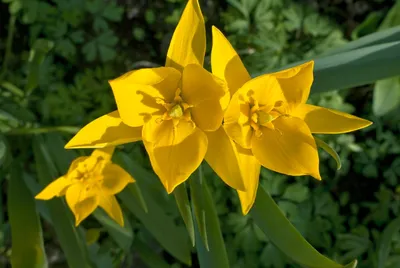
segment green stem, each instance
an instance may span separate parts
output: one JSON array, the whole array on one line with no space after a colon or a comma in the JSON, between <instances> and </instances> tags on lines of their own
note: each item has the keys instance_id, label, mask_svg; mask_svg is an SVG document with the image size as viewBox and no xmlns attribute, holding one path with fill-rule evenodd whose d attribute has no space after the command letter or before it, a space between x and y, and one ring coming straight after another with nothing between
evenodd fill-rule
<instances>
[{"instance_id":1,"label":"green stem","mask_svg":"<svg viewBox=\"0 0 400 268\"><path fill-rule=\"evenodd\" d=\"M54 127L49 127L29 128L20 128L12 129L5 134L10 135L20 135L35 134L39 134L51 132L63 132L75 134L79 131L79 127L67 126L58 126Z\"/></svg>"},{"instance_id":2,"label":"green stem","mask_svg":"<svg viewBox=\"0 0 400 268\"><path fill-rule=\"evenodd\" d=\"M6 73L6 71L9 59L11 55L11 51L12 47L14 33L15 29L16 17L17 16L13 15L10 18L8 28L8 32L6 45L5 54L0 74L0 81L2 81L4 76Z\"/></svg>"}]
</instances>

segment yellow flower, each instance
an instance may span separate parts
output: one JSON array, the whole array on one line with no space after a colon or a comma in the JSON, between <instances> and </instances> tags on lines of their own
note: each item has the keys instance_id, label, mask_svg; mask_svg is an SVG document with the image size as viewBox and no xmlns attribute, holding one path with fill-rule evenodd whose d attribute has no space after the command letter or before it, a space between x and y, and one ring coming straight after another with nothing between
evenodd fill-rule
<instances>
[{"instance_id":1,"label":"yellow flower","mask_svg":"<svg viewBox=\"0 0 400 268\"><path fill-rule=\"evenodd\" d=\"M199 5L198 0L189 0L171 40L166 59L166 67L142 69L129 72L116 79L109 82L112 88L117 105L118 110L97 119L87 125L67 144L65 148L80 148L91 147L97 148L142 140L148 153L153 168L168 192L172 192L176 186L183 182L199 167L207 151L208 141L205 132L214 131L220 127L222 123L224 112L228 104L230 96L225 82L203 69L206 41L204 21ZM238 188L244 189L243 183L239 182Z\"/></svg>"},{"instance_id":2,"label":"yellow flower","mask_svg":"<svg viewBox=\"0 0 400 268\"><path fill-rule=\"evenodd\" d=\"M36 199L47 200L57 197L66 196L66 200L68 205L75 217L76 227L95 210L99 206L105 210L109 216L122 226L124 225L121 209L114 195L123 190L127 184L136 182L126 171L119 166L111 162L111 159L114 147L109 147L105 149L97 149L89 157L79 157L73 161L67 173L51 183L35 197Z\"/></svg>"},{"instance_id":3,"label":"yellow flower","mask_svg":"<svg viewBox=\"0 0 400 268\"><path fill-rule=\"evenodd\" d=\"M277 172L293 176L310 175L320 180L318 151L312 133L325 134L345 133L369 126L372 122L338 111L312 105L306 104L313 80L313 61L278 72L264 75L252 79L248 73L236 52L225 37L217 28L213 27L213 45L211 59L213 74L226 81L232 97L231 101L225 113L223 129L213 133L214 138L209 145L216 152L221 152L220 157L214 157L213 161L207 160L220 177L228 176L230 171L223 167L229 162L234 169L239 169L247 190L238 192L241 202L243 214L247 213L254 202L258 185L260 165ZM235 142L228 142L228 136Z\"/></svg>"}]
</instances>

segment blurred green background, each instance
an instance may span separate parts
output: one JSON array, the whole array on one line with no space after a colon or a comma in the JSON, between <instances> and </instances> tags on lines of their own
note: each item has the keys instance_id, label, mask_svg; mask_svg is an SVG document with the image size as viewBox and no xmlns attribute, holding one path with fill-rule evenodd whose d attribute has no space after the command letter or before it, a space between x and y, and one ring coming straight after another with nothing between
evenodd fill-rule
<instances>
[{"instance_id":1,"label":"blurred green background","mask_svg":"<svg viewBox=\"0 0 400 268\"><path fill-rule=\"evenodd\" d=\"M107 81L131 69L163 65L168 45L186 0L51 0L2 0L0 6L0 267L9 267L11 240L7 209L7 187L11 170L18 164L25 176L36 177L36 172L32 146L35 134L46 133L46 141L63 143L70 138L77 129L99 116L114 110L116 106ZM322 181L318 182L309 177L288 177L263 169L261 173L261 183L266 187L289 219L315 248L343 264L358 257L360 267L400 268L400 221L400 188L398 184L400 177L400 76L361 87L312 95L310 102L354 114L375 122L371 127L351 134L322 136L340 155L343 167L336 172L336 162L324 152L320 152ZM210 26L215 25L227 35L252 74L264 73L293 62L314 57L362 36L395 26L400 25L400 0L199 0L207 23L208 55L211 47ZM273 246L248 216L242 216L236 193L207 168L205 174L211 187L228 253L231 267L298 267ZM134 216L129 216L130 231L126 248L101 228L96 215L83 222L83 227L92 231L87 234L89 242L95 241L113 264L106 267L188 267L168 254ZM50 224L42 221L49 267L67 267L59 242ZM159 187L157 179L153 174L143 147L140 143L125 145L123 150L141 166L150 183ZM166 195L154 197L166 213L185 231L173 198ZM378 263L382 253L389 256L384 264ZM192 266L197 267L195 253ZM209 56L205 65L209 69Z\"/></svg>"}]
</instances>

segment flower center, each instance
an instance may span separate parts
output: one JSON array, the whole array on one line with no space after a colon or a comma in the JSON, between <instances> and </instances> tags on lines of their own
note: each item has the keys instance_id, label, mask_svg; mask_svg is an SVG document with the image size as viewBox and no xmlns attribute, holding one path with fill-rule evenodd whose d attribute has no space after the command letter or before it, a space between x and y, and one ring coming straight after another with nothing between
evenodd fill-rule
<instances>
[{"instance_id":1,"label":"flower center","mask_svg":"<svg viewBox=\"0 0 400 268\"><path fill-rule=\"evenodd\" d=\"M261 137L262 134L261 127L266 127L275 130L275 125L274 127L273 121L279 117L284 115L278 108L282 106L283 102L282 101L278 101L272 106L263 105L259 105L258 101L253 100L251 105L250 116L250 124L252 128L255 132L256 137Z\"/></svg>"},{"instance_id":2,"label":"flower center","mask_svg":"<svg viewBox=\"0 0 400 268\"><path fill-rule=\"evenodd\" d=\"M83 183L87 185L88 186L93 186L103 180L103 177L102 172L106 163L106 162L103 158L99 157L89 157L89 158L82 162L78 164L76 168L71 173L69 177L70 179L74 181Z\"/></svg>"},{"instance_id":3,"label":"flower center","mask_svg":"<svg viewBox=\"0 0 400 268\"><path fill-rule=\"evenodd\" d=\"M190 110L191 106L189 104L185 103L181 96L180 97L181 91L182 90L178 88L175 93L175 96L173 101L169 103L161 99L156 100L157 103L162 105L166 110L163 115L159 120L161 122L164 120L173 120L176 125L179 121L179 120L183 119L187 121L191 121L191 117Z\"/></svg>"}]
</instances>

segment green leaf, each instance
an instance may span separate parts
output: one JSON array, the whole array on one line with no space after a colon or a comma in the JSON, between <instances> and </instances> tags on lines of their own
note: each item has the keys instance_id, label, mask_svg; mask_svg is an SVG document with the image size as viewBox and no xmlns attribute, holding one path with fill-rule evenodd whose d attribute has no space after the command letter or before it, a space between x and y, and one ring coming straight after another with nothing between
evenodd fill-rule
<instances>
[{"instance_id":1,"label":"green leaf","mask_svg":"<svg viewBox=\"0 0 400 268\"><path fill-rule=\"evenodd\" d=\"M373 113L379 116L382 116L395 109L400 103L400 77L399 76L381 80L377 81L373 93Z\"/></svg>"},{"instance_id":2,"label":"green leaf","mask_svg":"<svg viewBox=\"0 0 400 268\"><path fill-rule=\"evenodd\" d=\"M154 175L145 170L141 167L125 154L117 152L114 156L115 162L121 166L135 178L140 185L148 208L147 214L141 207L133 193L132 185L128 185L118 196L131 213L141 221L143 225L153 236L160 244L164 248L173 256L187 265L191 265L191 250L189 238L183 228L175 225L174 218L166 214L165 209L166 202L163 202L164 206L160 206L156 201L158 196L162 195L164 190L163 188L157 189L154 188L154 180L158 180Z\"/></svg>"},{"instance_id":3,"label":"green leaf","mask_svg":"<svg viewBox=\"0 0 400 268\"><path fill-rule=\"evenodd\" d=\"M157 254L145 243L140 239L142 238L136 238L134 241L133 246L135 253L137 253L140 257L143 262L150 268L167 268L172 267L162 259L159 254Z\"/></svg>"},{"instance_id":4,"label":"green leaf","mask_svg":"<svg viewBox=\"0 0 400 268\"><path fill-rule=\"evenodd\" d=\"M382 30L390 28L396 26L400 25L400 1L397 1L393 7L390 10L384 20L381 24L379 28L379 30Z\"/></svg>"},{"instance_id":5,"label":"green leaf","mask_svg":"<svg viewBox=\"0 0 400 268\"><path fill-rule=\"evenodd\" d=\"M34 198L24 182L21 172L22 168L16 162L11 170L11 176L8 187L8 212L12 235L12 249L11 262L13 268L41 268L48 267L43 241L42 231L38 215L36 211Z\"/></svg>"},{"instance_id":6,"label":"green leaf","mask_svg":"<svg viewBox=\"0 0 400 268\"><path fill-rule=\"evenodd\" d=\"M200 168L193 174L189 180L192 204L195 215L198 230L203 243L208 252L209 250L208 237L207 233L206 218L206 213L204 208L205 204L204 205L203 187L202 183L203 179L202 169Z\"/></svg>"},{"instance_id":7,"label":"green leaf","mask_svg":"<svg viewBox=\"0 0 400 268\"><path fill-rule=\"evenodd\" d=\"M370 46L388 43L400 40L400 26L392 28L386 30L377 32L363 37L356 40L348 43L340 47L330 50L319 57L337 54L354 50Z\"/></svg>"},{"instance_id":8,"label":"green leaf","mask_svg":"<svg viewBox=\"0 0 400 268\"><path fill-rule=\"evenodd\" d=\"M205 216L205 224L207 227L207 234L209 251L204 244L200 234L199 227L197 224L195 225L196 235L196 246L200 267L215 268L222 268L229 267L229 263L225 246L220 227L218 216L210 191L202 174L202 169L201 165L196 172L195 177L190 179L190 181L194 180L197 181L195 186L191 184L191 188L201 194L202 199L200 211L204 211ZM197 214L195 212L196 217L197 219ZM200 197L197 196L196 199ZM193 192L192 197L193 199Z\"/></svg>"},{"instance_id":9,"label":"green leaf","mask_svg":"<svg viewBox=\"0 0 400 268\"><path fill-rule=\"evenodd\" d=\"M175 188L174 192L175 199L179 210L186 227L193 246L195 245L194 227L193 223L192 212L191 210L185 183L182 183L182 184Z\"/></svg>"},{"instance_id":10,"label":"green leaf","mask_svg":"<svg viewBox=\"0 0 400 268\"><path fill-rule=\"evenodd\" d=\"M286 189L282 197L285 199L297 202L302 202L306 200L309 194L309 189L305 186L299 183L293 183L295 184L290 184Z\"/></svg>"},{"instance_id":11,"label":"green leaf","mask_svg":"<svg viewBox=\"0 0 400 268\"><path fill-rule=\"evenodd\" d=\"M289 257L301 265L310 268L343 268L356 267L356 260L346 266L338 264L322 255L307 242L304 238L295 228L284 215L278 206L264 188L261 185L258 190L255 203L250 213L254 219L255 222L271 241L278 248Z\"/></svg>"},{"instance_id":12,"label":"green leaf","mask_svg":"<svg viewBox=\"0 0 400 268\"><path fill-rule=\"evenodd\" d=\"M53 48L54 44L52 41L43 39L37 39L33 45L32 49L30 51L28 62L28 72L27 83L25 87L25 90L28 95L37 87L38 83L40 68L41 64L42 64L46 54Z\"/></svg>"},{"instance_id":13,"label":"green leaf","mask_svg":"<svg viewBox=\"0 0 400 268\"><path fill-rule=\"evenodd\" d=\"M367 18L360 24L354 29L351 35L353 39L356 39L363 36L376 32L377 29L382 18L384 14L380 11L376 11L368 14Z\"/></svg>"},{"instance_id":14,"label":"green leaf","mask_svg":"<svg viewBox=\"0 0 400 268\"><path fill-rule=\"evenodd\" d=\"M364 85L374 82L378 80L394 76L400 74L400 41L370 46L321 58L316 59L314 72L315 78L312 88L312 92L315 93Z\"/></svg>"},{"instance_id":15,"label":"green leaf","mask_svg":"<svg viewBox=\"0 0 400 268\"><path fill-rule=\"evenodd\" d=\"M377 268L384 268L390 253L391 247L391 243L394 236L399 232L400 228L400 217L398 217L390 222L383 231L379 240L378 243L377 250L378 248L378 263Z\"/></svg>"},{"instance_id":16,"label":"green leaf","mask_svg":"<svg viewBox=\"0 0 400 268\"><path fill-rule=\"evenodd\" d=\"M69 266L71 268L90 268L91 266L87 254L87 249L84 240L77 231L74 225L72 215L63 200L59 198L55 198L55 199L44 201L49 209L51 219L58 239L63 250ZM55 166L43 140L43 137L39 136L34 136L33 150L35 158L37 172L39 181L43 188L57 178L59 174L58 174Z\"/></svg>"},{"instance_id":17,"label":"green leaf","mask_svg":"<svg viewBox=\"0 0 400 268\"><path fill-rule=\"evenodd\" d=\"M342 165L341 166L341 161L339 156L335 150L322 140L314 136L314 138L318 147L322 148L323 150L333 157L336 162L337 166L337 170L340 170Z\"/></svg>"},{"instance_id":18,"label":"green leaf","mask_svg":"<svg viewBox=\"0 0 400 268\"><path fill-rule=\"evenodd\" d=\"M103 225L110 235L119 246L122 249L126 252L129 251L133 241L133 231L128 219L124 216L124 227L122 227L108 216L103 210L97 209L92 215Z\"/></svg>"}]
</instances>

